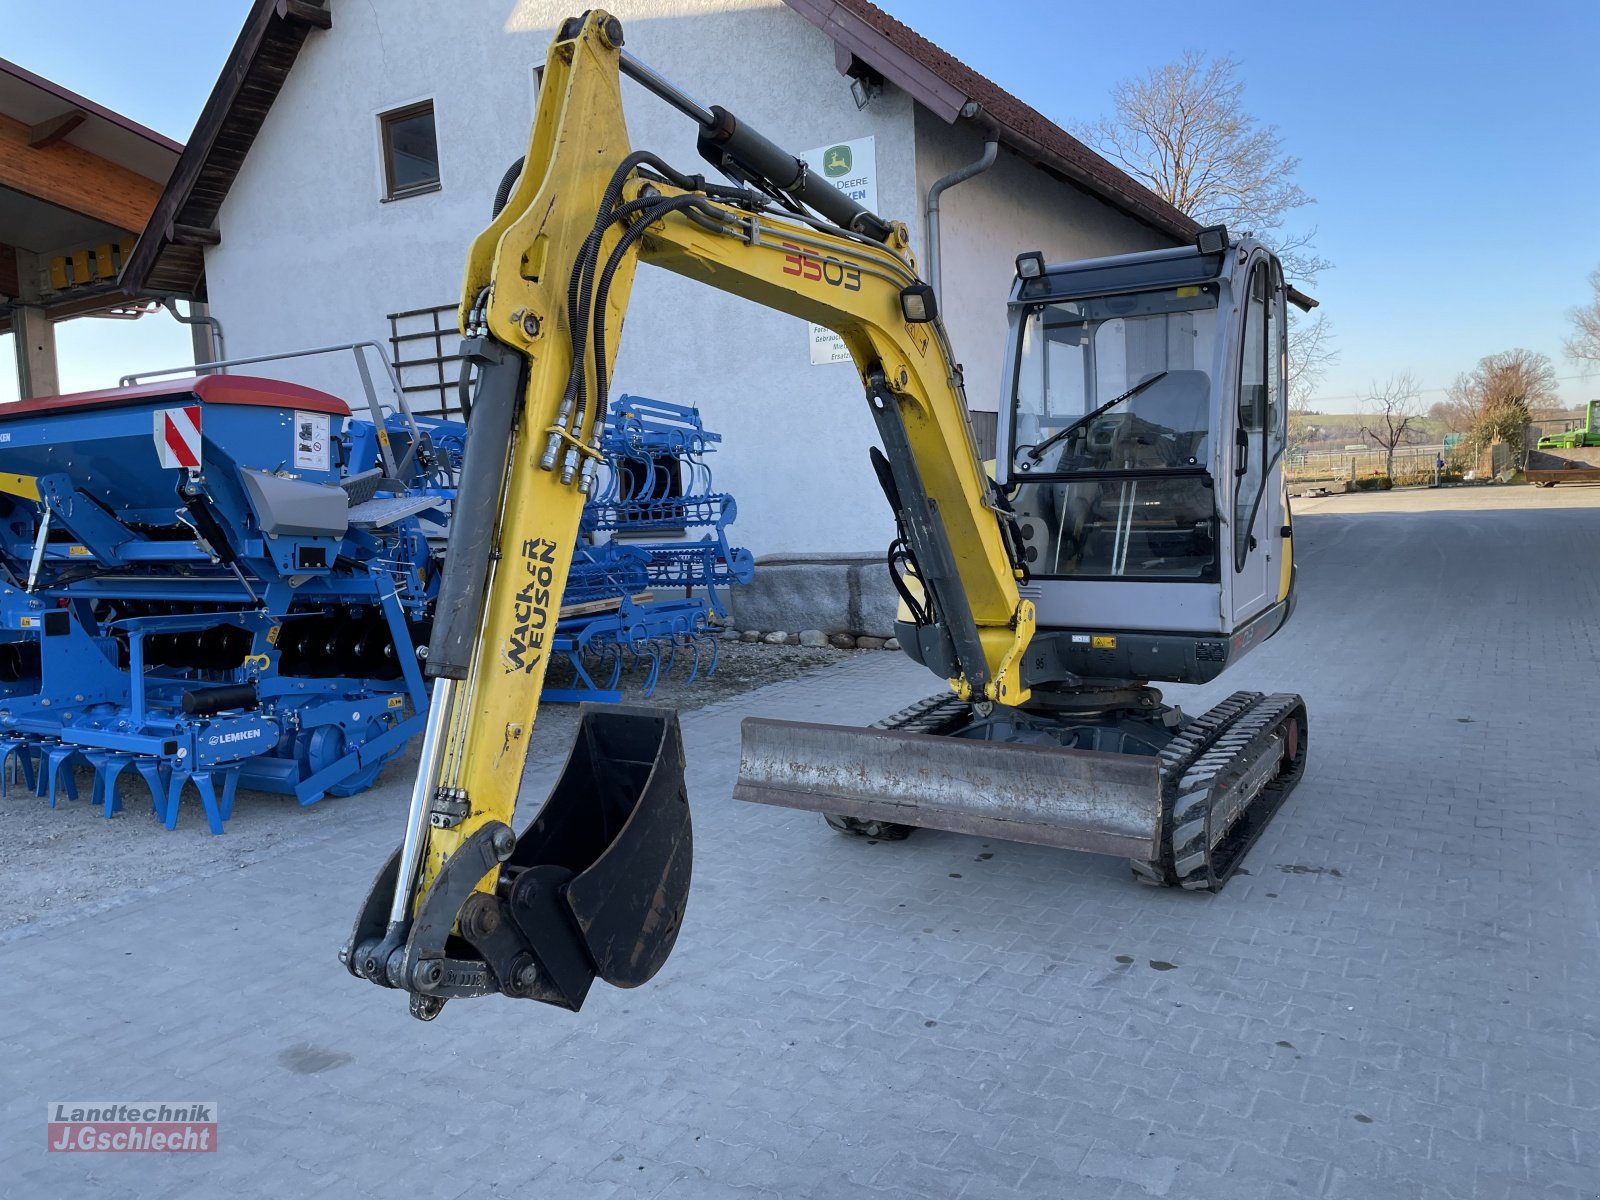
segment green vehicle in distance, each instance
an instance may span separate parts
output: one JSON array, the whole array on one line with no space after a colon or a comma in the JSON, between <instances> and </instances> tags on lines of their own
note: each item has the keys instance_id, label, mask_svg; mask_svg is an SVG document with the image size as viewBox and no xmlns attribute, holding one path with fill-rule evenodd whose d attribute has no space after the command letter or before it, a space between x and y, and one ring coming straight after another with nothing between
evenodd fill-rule
<instances>
[{"instance_id":1,"label":"green vehicle in distance","mask_svg":"<svg viewBox=\"0 0 1600 1200\"><path fill-rule=\"evenodd\" d=\"M1586 447L1600 447L1600 400L1591 400L1587 406L1587 414L1584 426L1553 435L1540 438L1537 448L1541 450L1552 449L1572 449Z\"/></svg>"}]
</instances>

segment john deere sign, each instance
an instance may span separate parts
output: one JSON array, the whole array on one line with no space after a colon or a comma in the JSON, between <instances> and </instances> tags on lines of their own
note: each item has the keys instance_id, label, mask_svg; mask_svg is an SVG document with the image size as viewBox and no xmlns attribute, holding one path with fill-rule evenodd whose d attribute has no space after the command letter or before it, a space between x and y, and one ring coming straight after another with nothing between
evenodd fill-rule
<instances>
[{"instance_id":1,"label":"john deere sign","mask_svg":"<svg viewBox=\"0 0 1600 1200\"><path fill-rule=\"evenodd\" d=\"M868 210L876 212L878 208L875 161L874 139L869 136L805 152L802 156L814 172L820 172L831 184ZM830 330L818 325L810 325L810 360L813 365L851 361L842 340Z\"/></svg>"}]
</instances>

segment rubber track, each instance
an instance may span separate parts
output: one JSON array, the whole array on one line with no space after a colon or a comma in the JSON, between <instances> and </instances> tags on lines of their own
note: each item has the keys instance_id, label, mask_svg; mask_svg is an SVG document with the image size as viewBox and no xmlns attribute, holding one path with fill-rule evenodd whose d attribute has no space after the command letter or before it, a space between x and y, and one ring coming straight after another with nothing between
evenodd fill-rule
<instances>
[{"instance_id":1,"label":"rubber track","mask_svg":"<svg viewBox=\"0 0 1600 1200\"><path fill-rule=\"evenodd\" d=\"M946 692L928 697L872 724L869 728L915 733L938 733L944 725L965 717L970 713L969 703L950 693Z\"/></svg>"},{"instance_id":2,"label":"rubber track","mask_svg":"<svg viewBox=\"0 0 1600 1200\"><path fill-rule=\"evenodd\" d=\"M1254 704L1262 699L1262 693L1240 690L1185 726L1159 755L1162 786L1162 814L1157 861L1129 860L1136 881L1153 886L1177 886L1178 880L1172 866L1172 810L1177 784L1220 735L1228 729Z\"/></svg>"},{"instance_id":3,"label":"rubber track","mask_svg":"<svg viewBox=\"0 0 1600 1200\"><path fill-rule=\"evenodd\" d=\"M1163 775L1163 843L1170 848L1168 880L1188 890L1219 891L1303 775L1306 759L1307 733L1304 701L1296 694L1275 694L1256 698L1210 739L1200 754L1189 759L1181 771ZM1297 724L1293 757L1283 764L1215 845L1211 844L1210 822L1216 800L1246 769L1245 764L1291 721Z\"/></svg>"}]
</instances>

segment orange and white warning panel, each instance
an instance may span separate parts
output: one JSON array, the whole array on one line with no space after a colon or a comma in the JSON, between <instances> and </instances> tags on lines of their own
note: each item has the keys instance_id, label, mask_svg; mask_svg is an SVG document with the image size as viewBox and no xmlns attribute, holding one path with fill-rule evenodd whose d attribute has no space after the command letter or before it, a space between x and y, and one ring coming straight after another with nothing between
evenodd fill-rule
<instances>
[{"instance_id":1,"label":"orange and white warning panel","mask_svg":"<svg viewBox=\"0 0 1600 1200\"><path fill-rule=\"evenodd\" d=\"M154 439L161 465L168 468L200 469L201 465L201 406L195 405L176 408L157 410L154 415Z\"/></svg>"}]
</instances>

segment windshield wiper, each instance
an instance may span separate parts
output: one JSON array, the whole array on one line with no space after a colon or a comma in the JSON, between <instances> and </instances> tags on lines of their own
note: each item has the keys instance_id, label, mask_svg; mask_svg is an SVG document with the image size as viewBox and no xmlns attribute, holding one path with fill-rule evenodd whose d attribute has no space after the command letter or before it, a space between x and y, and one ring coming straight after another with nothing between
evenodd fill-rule
<instances>
[{"instance_id":1,"label":"windshield wiper","mask_svg":"<svg viewBox=\"0 0 1600 1200\"><path fill-rule=\"evenodd\" d=\"M1031 448L1027 456L1032 462L1038 462L1046 451L1116 405L1136 396L1168 374L1168 370L1163 370L1090 412Z\"/></svg>"}]
</instances>

